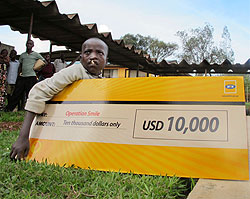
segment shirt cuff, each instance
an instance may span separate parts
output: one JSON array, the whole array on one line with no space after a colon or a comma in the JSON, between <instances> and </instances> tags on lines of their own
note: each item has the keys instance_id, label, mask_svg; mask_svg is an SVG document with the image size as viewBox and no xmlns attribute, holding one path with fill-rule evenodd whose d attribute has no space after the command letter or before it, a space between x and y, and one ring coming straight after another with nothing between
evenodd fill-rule
<instances>
[{"instance_id":1,"label":"shirt cuff","mask_svg":"<svg viewBox=\"0 0 250 199\"><path fill-rule=\"evenodd\" d=\"M45 102L43 102L39 101L39 102L34 100L30 100L28 99L25 106L25 110L28 111L38 114L40 114L44 112L45 108Z\"/></svg>"}]
</instances>

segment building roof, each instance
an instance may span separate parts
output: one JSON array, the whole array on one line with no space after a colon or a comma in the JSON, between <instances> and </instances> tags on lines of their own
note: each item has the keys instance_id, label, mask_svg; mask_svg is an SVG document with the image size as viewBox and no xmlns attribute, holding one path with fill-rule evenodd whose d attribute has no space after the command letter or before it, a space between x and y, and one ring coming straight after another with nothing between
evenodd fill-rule
<instances>
[{"instance_id":1,"label":"building roof","mask_svg":"<svg viewBox=\"0 0 250 199\"><path fill-rule=\"evenodd\" d=\"M74 51L81 51L81 44L90 37L97 37L105 41L109 47L109 60L113 63L136 68L138 64L146 67L154 63L149 56L144 56L142 52L136 50L131 46L126 46L122 40L113 40L111 33L98 33L97 24L81 24L78 14L61 14L55 1L50 1L42 2L31 0L0 0L0 25L9 25L12 30L18 31L21 33L28 33L29 31L31 13L34 12L33 27L32 33L33 37L43 40L49 40L53 42L54 45L63 46Z\"/></svg>"},{"instance_id":2,"label":"building roof","mask_svg":"<svg viewBox=\"0 0 250 199\"><path fill-rule=\"evenodd\" d=\"M162 61L159 65L156 70L159 74L165 75L173 73L223 73L246 74L250 74L250 59L243 64L238 64L240 63L235 64L231 64L230 61L226 60L223 63L219 64L211 64L204 60L199 64L189 64L184 60L183 60L178 64L175 63L171 64L167 63L166 61Z\"/></svg>"},{"instance_id":3,"label":"building roof","mask_svg":"<svg viewBox=\"0 0 250 199\"><path fill-rule=\"evenodd\" d=\"M250 73L250 68L249 63L232 65L227 60L221 64L210 64L205 60L201 63L197 65L195 64L189 65L184 60L178 64L174 63L170 64L165 61L158 63L157 64L156 59L152 58L148 55L143 54L141 50L136 50L132 45L125 45L123 40L113 40L111 33L99 33L96 24L82 24L79 18L78 14L61 14L55 1L46 1L42 2L35 0L0 0L0 25L9 25L12 30L18 31L21 33L29 33L31 12L34 14L32 35L42 40L49 40L54 44L60 46L64 46L69 49L74 53L81 50L81 44L89 38L96 37L101 39L106 42L109 47L109 61L114 64L118 64L133 69L137 69L139 66L139 70L160 75L166 75L176 73L184 73L197 72L202 73L211 71L222 73L226 73L231 70L235 73ZM71 52L68 53L72 56Z\"/></svg>"}]
</instances>

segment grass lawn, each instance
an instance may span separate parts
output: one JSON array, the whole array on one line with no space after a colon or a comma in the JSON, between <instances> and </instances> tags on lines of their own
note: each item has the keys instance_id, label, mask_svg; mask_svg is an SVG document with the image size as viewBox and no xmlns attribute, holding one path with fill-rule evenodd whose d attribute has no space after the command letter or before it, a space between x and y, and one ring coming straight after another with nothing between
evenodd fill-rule
<instances>
[{"instance_id":1,"label":"grass lawn","mask_svg":"<svg viewBox=\"0 0 250 199\"><path fill-rule=\"evenodd\" d=\"M125 174L113 172L105 172L86 170L72 167L68 168L60 167L56 165L49 165L45 163L41 164L33 161L25 162L26 161L14 162L9 159L10 150L12 143L17 139L18 131L11 122L12 128L1 128L0 139L0 198L70 198L114 198L118 199L126 198L130 199L153 198L173 198L180 199L185 198L195 184L195 180L183 178L162 176L153 176L129 174ZM9 121L19 123L19 128L20 128L20 124L23 120L24 112L8 113L0 112L0 124L9 124Z\"/></svg>"},{"instance_id":2,"label":"grass lawn","mask_svg":"<svg viewBox=\"0 0 250 199\"><path fill-rule=\"evenodd\" d=\"M246 104L246 112L249 117L250 113L250 102L244 104Z\"/></svg>"},{"instance_id":3,"label":"grass lawn","mask_svg":"<svg viewBox=\"0 0 250 199\"><path fill-rule=\"evenodd\" d=\"M250 108L250 102L246 103L248 102L245 103L247 108Z\"/></svg>"}]
</instances>

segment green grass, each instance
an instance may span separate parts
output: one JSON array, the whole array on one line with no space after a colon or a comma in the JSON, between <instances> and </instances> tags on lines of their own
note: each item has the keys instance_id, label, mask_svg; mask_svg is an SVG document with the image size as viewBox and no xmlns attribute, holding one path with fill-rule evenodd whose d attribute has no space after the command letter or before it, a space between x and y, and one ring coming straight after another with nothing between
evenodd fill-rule
<instances>
[{"instance_id":1,"label":"green grass","mask_svg":"<svg viewBox=\"0 0 250 199\"><path fill-rule=\"evenodd\" d=\"M0 122L7 122L11 121L14 122L18 122L23 121L24 117L25 111L20 111L16 112L0 112Z\"/></svg>"},{"instance_id":2,"label":"green grass","mask_svg":"<svg viewBox=\"0 0 250 199\"><path fill-rule=\"evenodd\" d=\"M246 103L248 102L244 103L246 104L246 108L250 108L250 102Z\"/></svg>"},{"instance_id":3,"label":"green grass","mask_svg":"<svg viewBox=\"0 0 250 199\"><path fill-rule=\"evenodd\" d=\"M118 199L126 198L130 199L149 198L154 198L158 199L163 198L178 198L176 199L186 198L186 195L195 184L196 180L175 177L159 176L153 176L129 174L125 174L113 172L106 172L87 170L72 167L68 168L60 167L57 165L50 165L46 163L39 163L32 161L27 162L23 161L14 162L9 159L9 154L12 143L14 142L18 134L18 131L3 131L0 135L0 198L84 198L114 198ZM9 118L7 113L1 114L1 121L9 121L11 117L16 121L20 121L24 114L23 113L9 113Z\"/></svg>"},{"instance_id":4,"label":"green grass","mask_svg":"<svg viewBox=\"0 0 250 199\"><path fill-rule=\"evenodd\" d=\"M250 102L244 104L246 104L246 113L249 117L250 113Z\"/></svg>"}]
</instances>

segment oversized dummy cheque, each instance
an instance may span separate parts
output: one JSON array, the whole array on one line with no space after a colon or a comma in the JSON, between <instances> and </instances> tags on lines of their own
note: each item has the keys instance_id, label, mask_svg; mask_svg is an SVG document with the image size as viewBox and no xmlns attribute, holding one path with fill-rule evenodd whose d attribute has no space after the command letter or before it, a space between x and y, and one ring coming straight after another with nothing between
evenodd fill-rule
<instances>
[{"instance_id":1,"label":"oversized dummy cheque","mask_svg":"<svg viewBox=\"0 0 250 199\"><path fill-rule=\"evenodd\" d=\"M158 175L175 175L184 177L226 179L248 180L249 176L248 169L248 156L243 81L242 77L163 77L159 78L128 78L85 80L81 80L69 86L47 103L45 112L36 118L33 124L30 137L31 149L28 158L35 159L40 162L46 160L50 163L56 163L69 166L73 164L82 168L99 170L129 172Z\"/></svg>"}]
</instances>

